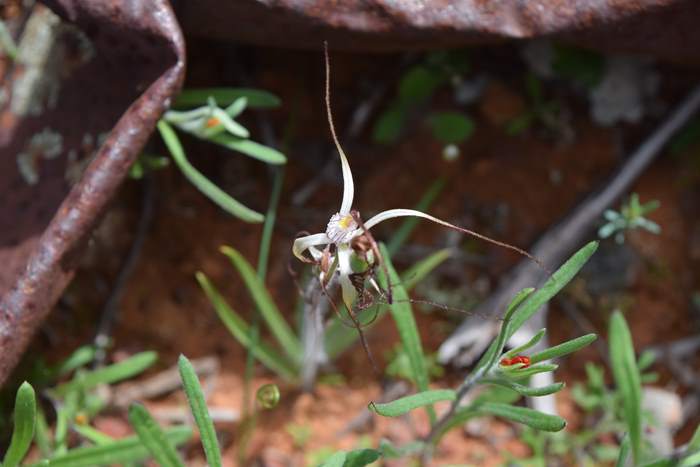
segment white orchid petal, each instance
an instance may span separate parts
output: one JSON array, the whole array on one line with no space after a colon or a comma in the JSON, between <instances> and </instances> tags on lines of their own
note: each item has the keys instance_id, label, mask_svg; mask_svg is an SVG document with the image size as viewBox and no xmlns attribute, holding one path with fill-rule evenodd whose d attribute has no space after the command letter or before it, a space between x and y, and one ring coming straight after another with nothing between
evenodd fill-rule
<instances>
[{"instance_id":1,"label":"white orchid petal","mask_svg":"<svg viewBox=\"0 0 700 467\"><path fill-rule=\"evenodd\" d=\"M340 144L335 131L331 110L330 97L330 63L326 48L326 72L325 95L327 117L332 137L340 156L343 178L343 196L341 206L339 213L345 215L351 211L354 194L354 184L351 171L348 160Z\"/></svg>"},{"instance_id":2,"label":"white orchid petal","mask_svg":"<svg viewBox=\"0 0 700 467\"><path fill-rule=\"evenodd\" d=\"M349 214L352 206L354 195L354 183L351 170L346 156L336 139L336 144L341 158L341 162L343 177L343 196L339 214Z\"/></svg>"},{"instance_id":3,"label":"white orchid petal","mask_svg":"<svg viewBox=\"0 0 700 467\"><path fill-rule=\"evenodd\" d=\"M307 261L307 258L302 254L307 250L313 249L318 252L314 247L327 244L331 242L325 233L318 233L316 234L306 236L295 239L293 246L293 254L299 259L303 261ZM314 258L317 256L312 252Z\"/></svg>"},{"instance_id":4,"label":"white orchid petal","mask_svg":"<svg viewBox=\"0 0 700 467\"><path fill-rule=\"evenodd\" d=\"M464 230L462 228L420 211L409 209L392 209L390 210L384 211L372 217L364 223L366 228L370 229L379 223L389 219L400 217L418 217L427 219L442 225L460 230Z\"/></svg>"},{"instance_id":5,"label":"white orchid petal","mask_svg":"<svg viewBox=\"0 0 700 467\"><path fill-rule=\"evenodd\" d=\"M436 223L491 243L516 252L532 260L542 267L546 269L543 263L526 251L509 244L496 240L468 229L463 228L422 212L410 209L391 209L380 213L374 216L365 222L365 227L369 229L381 222L393 218L410 216L424 218Z\"/></svg>"}]
</instances>

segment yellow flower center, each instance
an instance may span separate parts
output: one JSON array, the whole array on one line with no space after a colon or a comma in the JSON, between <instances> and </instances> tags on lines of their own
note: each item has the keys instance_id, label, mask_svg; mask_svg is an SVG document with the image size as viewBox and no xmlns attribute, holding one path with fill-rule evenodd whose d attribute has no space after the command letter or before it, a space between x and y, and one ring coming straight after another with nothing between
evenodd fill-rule
<instances>
[{"instance_id":1,"label":"yellow flower center","mask_svg":"<svg viewBox=\"0 0 700 467\"><path fill-rule=\"evenodd\" d=\"M340 219L338 222L338 226L344 230L347 230L353 222L353 217L349 214Z\"/></svg>"}]
</instances>

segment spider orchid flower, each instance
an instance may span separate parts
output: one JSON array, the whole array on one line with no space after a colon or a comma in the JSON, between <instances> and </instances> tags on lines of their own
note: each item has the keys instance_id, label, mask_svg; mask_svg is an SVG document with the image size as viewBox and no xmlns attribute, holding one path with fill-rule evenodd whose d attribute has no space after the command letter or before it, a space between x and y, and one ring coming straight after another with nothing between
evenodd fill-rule
<instances>
[{"instance_id":1,"label":"spider orchid flower","mask_svg":"<svg viewBox=\"0 0 700 467\"><path fill-rule=\"evenodd\" d=\"M322 265L319 278L322 284L327 284L336 273L341 287L343 302L350 312L358 294L351 280L351 274L363 272L377 260L372 254L366 254L364 263L356 261L357 257L353 247L353 240L383 221L399 217L413 216L426 219L451 229L459 231L517 252L541 264L538 260L525 251L447 222L423 212L411 209L390 209L377 214L366 221L362 222L357 211L352 210L354 194L354 182L349 163L336 135L333 122L330 103L330 67L326 48L326 83L325 94L327 117L332 137L340 157L343 179L343 196L339 211L330 217L325 232L318 233L297 238L292 246L293 253L300 261ZM372 285L378 290L378 285L371 280Z\"/></svg>"}]
</instances>

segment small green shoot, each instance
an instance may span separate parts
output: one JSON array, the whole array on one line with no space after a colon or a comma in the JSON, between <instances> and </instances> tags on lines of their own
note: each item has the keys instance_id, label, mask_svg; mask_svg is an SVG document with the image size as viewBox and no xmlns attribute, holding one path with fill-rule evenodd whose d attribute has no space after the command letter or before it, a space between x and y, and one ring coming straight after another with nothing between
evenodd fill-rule
<instances>
[{"instance_id":1,"label":"small green shoot","mask_svg":"<svg viewBox=\"0 0 700 467\"><path fill-rule=\"evenodd\" d=\"M12 435L11 441L2 463L3 467L18 467L27 453L34 437L36 421L36 401L35 392L32 386L25 381L20 387L17 392L14 413L14 429Z\"/></svg>"},{"instance_id":2,"label":"small green shoot","mask_svg":"<svg viewBox=\"0 0 700 467\"><path fill-rule=\"evenodd\" d=\"M598 230L598 235L602 240L615 234L615 241L619 244L625 243L625 232L640 228L657 235L662 231L659 225L645 217L649 213L657 209L661 205L656 199L644 204L640 204L638 194L633 192L627 204L623 204L619 212L609 209L604 212L604 217L607 222Z\"/></svg>"}]
</instances>

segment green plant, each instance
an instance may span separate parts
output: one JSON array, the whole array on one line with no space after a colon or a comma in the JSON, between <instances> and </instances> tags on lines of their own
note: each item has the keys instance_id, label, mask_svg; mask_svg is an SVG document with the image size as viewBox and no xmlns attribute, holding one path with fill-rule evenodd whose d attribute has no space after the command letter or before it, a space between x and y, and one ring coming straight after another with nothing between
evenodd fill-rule
<instances>
[{"instance_id":1,"label":"green plant","mask_svg":"<svg viewBox=\"0 0 700 467\"><path fill-rule=\"evenodd\" d=\"M558 130L559 112L559 105L557 101L551 100L545 100L542 83L534 74L528 73L525 78L525 87L529 102L528 108L524 112L507 123L506 128L506 132L510 135L519 135L532 127L532 125L538 122L550 130Z\"/></svg>"},{"instance_id":2,"label":"green plant","mask_svg":"<svg viewBox=\"0 0 700 467\"><path fill-rule=\"evenodd\" d=\"M154 443L154 439L166 440L174 446L182 444L191 437L191 430L186 427L177 427L161 431L150 418L145 416L142 408L133 408L130 414L131 419L143 425L143 432L138 435L148 440L144 443L136 436L115 440L88 425L90 421L104 406L104 401L97 390L98 386L112 384L138 375L154 363L157 356L152 352L144 352L117 363L90 371L85 367L93 360L95 352L93 347L86 346L78 349L64 361L52 367L38 364L32 372L37 385L43 388L53 380L73 374L72 378L66 382L41 390L54 405L56 422L53 432L49 429L44 408L37 403L33 386L26 381L18 388L14 412L14 427L11 444L1 465L8 466L28 465L21 463L34 441L42 456L42 460L31 466L92 467L119 463L127 465L149 458L147 443ZM74 447L69 441L69 432L75 432L79 438L79 445ZM173 451L157 453L159 459L164 455L172 455Z\"/></svg>"},{"instance_id":3,"label":"green plant","mask_svg":"<svg viewBox=\"0 0 700 467\"><path fill-rule=\"evenodd\" d=\"M408 69L398 81L395 97L377 119L373 129L373 137L376 142L384 144L394 144L399 140L410 117L420 113L420 109L426 105L438 89L451 82L458 81L470 68L467 52L463 50L430 53L419 63ZM443 112L434 112L421 116L436 140L447 146L460 144L471 136L474 130L474 122L462 112L445 111Z\"/></svg>"},{"instance_id":4,"label":"green plant","mask_svg":"<svg viewBox=\"0 0 700 467\"><path fill-rule=\"evenodd\" d=\"M142 405L135 403L130 406L128 417L137 435L115 440L85 424L77 425L74 430L83 437L83 446L47 454L42 450L43 459L30 466L87 467L93 467L119 464L130 465L141 462L151 457L162 467L177 467L186 465L175 448L191 438L192 432L189 427L178 427L162 429ZM3 466L18 466L26 454L33 440L42 448L40 428L47 423L37 408L34 390L30 384L25 382L18 389L14 413L14 430L11 443L3 461ZM221 451L216 434L198 378L189 360L181 355L178 362L180 375L190 408L201 438L201 442L209 467L222 467ZM279 390L273 385L267 385L260 388L258 399L266 402L260 407L266 409L273 408L279 399ZM120 371L123 375L128 366L122 366ZM135 363L128 363L132 369L138 368ZM112 378L106 378L103 382L111 382ZM113 377L118 373L111 370ZM269 397L272 392L276 397Z\"/></svg>"},{"instance_id":5,"label":"green plant","mask_svg":"<svg viewBox=\"0 0 700 467\"><path fill-rule=\"evenodd\" d=\"M527 385L528 378L537 373L554 371L558 366L545 361L572 353L589 344L596 338L593 334L583 336L525 357L521 354L536 344L544 334L544 329L524 345L507 352L503 351L505 344L515 331L529 319L571 280L596 250L598 244L592 243L583 248L561 267L539 290L525 289L514 298L504 316L501 331L477 365L457 389L427 390L427 372L420 342L416 340L417 332L408 303L394 303L394 317L401 334L403 345L414 350L409 354L412 364L413 374L420 392L388 403L369 405L370 409L379 415L393 417L401 415L418 408L425 407L433 417L432 405L438 402L449 401L451 405L448 411L437 420L433 420L431 431L423 441L425 456L429 456L434 446L447 431L474 417L488 415L493 415L546 431L560 431L565 425L565 421L559 417L538 412L528 408L516 406L509 402L503 402L502 395L495 397L488 392L465 406L460 405L463 399L478 385L493 386L506 389L512 394L534 397L552 394L562 389L563 382L544 387L534 388ZM389 266L390 278L394 274Z\"/></svg>"},{"instance_id":6,"label":"green plant","mask_svg":"<svg viewBox=\"0 0 700 467\"><path fill-rule=\"evenodd\" d=\"M279 106L279 100L274 95L258 90L222 88L186 89L175 101L174 108L187 110L168 110L158 124L158 130L174 162L190 182L211 200L227 212L247 222L257 223L264 221L264 216L240 203L208 179L189 162L174 127L193 136L219 145L272 165L281 165L286 163L286 158L281 152L250 140L248 130L235 120L246 108L267 108ZM142 175L144 168L163 167L162 158L142 158L132 171L132 175L137 177ZM219 103L225 106L219 108Z\"/></svg>"},{"instance_id":7,"label":"green plant","mask_svg":"<svg viewBox=\"0 0 700 467\"><path fill-rule=\"evenodd\" d=\"M633 193L630 197L627 203L622 205L619 212L609 209L604 212L604 218L608 221L598 230L598 235L601 239L608 238L615 233L615 241L620 244L624 242L624 238L625 232L639 228L641 228L653 234L659 234L661 230L660 226L654 222L644 217L649 213L659 208L660 204L656 199L644 204L640 204L637 193Z\"/></svg>"}]
</instances>

